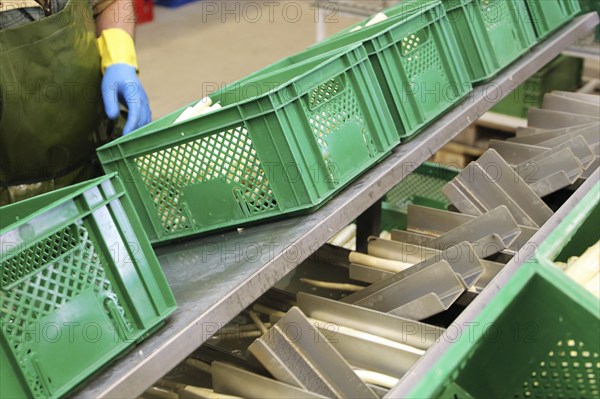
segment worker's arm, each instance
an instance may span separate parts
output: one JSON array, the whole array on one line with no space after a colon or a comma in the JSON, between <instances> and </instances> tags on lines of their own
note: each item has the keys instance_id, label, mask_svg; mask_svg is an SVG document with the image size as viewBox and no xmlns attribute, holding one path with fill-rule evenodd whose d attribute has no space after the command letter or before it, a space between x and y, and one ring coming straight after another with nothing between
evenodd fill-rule
<instances>
[{"instance_id":1,"label":"worker's arm","mask_svg":"<svg viewBox=\"0 0 600 399\"><path fill-rule=\"evenodd\" d=\"M151 116L148 98L144 89L137 75L138 66L133 38L134 36L135 22L134 5L132 0L115 0L96 16L96 28L100 53L102 61L102 71L104 75L102 82L102 94L106 113L109 118L116 120L119 116L119 103L125 105L129 111L123 134L127 134L151 121Z\"/></svg>"}]
</instances>

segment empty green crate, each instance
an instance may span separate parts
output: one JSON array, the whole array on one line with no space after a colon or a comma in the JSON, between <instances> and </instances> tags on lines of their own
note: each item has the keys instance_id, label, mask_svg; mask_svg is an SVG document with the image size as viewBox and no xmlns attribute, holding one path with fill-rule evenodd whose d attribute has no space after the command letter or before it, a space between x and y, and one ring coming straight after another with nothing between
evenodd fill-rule
<instances>
[{"instance_id":1,"label":"empty green crate","mask_svg":"<svg viewBox=\"0 0 600 399\"><path fill-rule=\"evenodd\" d=\"M386 194L382 203L382 230L389 230L395 229L406 230L406 218L407 206L410 204L420 205L438 209L447 210L450 204L448 200L442 193L441 188L454 178L458 174L459 170L434 163L425 162L417 167L414 171L406 176L402 181Z\"/></svg>"},{"instance_id":2,"label":"empty green crate","mask_svg":"<svg viewBox=\"0 0 600 399\"><path fill-rule=\"evenodd\" d=\"M137 209L142 223L152 242L162 242L203 232L239 226L278 215L311 210L320 205L351 181L386 156L399 140L366 52L362 46L355 45L236 84L210 95L214 103L219 102L224 108L181 123L172 124L184 108L99 149L98 154L105 171L118 171L125 176L125 186Z\"/></svg>"},{"instance_id":3,"label":"empty green crate","mask_svg":"<svg viewBox=\"0 0 600 399\"><path fill-rule=\"evenodd\" d=\"M121 352L148 335L175 309L175 301L158 262L121 183L115 174L59 190L1 208L0 241L0 314L1 328L0 347L0 398L42 398L62 396Z\"/></svg>"},{"instance_id":4,"label":"empty green crate","mask_svg":"<svg viewBox=\"0 0 600 399\"><path fill-rule=\"evenodd\" d=\"M581 58L565 56L559 56L514 90L505 98L493 107L491 111L518 117L526 118L528 113L529 108L538 108L542 106L543 100L545 94L555 90L568 91L574 91L580 87L581 83L584 63Z\"/></svg>"},{"instance_id":5,"label":"empty green crate","mask_svg":"<svg viewBox=\"0 0 600 399\"><path fill-rule=\"evenodd\" d=\"M599 397L600 367L600 341L597 334L600 329L600 304L594 297L564 275L560 270L529 262L519 269L510 280L487 305L476 319L462 329L462 333L434 364L408 396L412 398L595 398Z\"/></svg>"},{"instance_id":6,"label":"empty green crate","mask_svg":"<svg viewBox=\"0 0 600 399\"><path fill-rule=\"evenodd\" d=\"M542 40L580 13L581 8L578 0L526 0L531 19L533 23L538 40Z\"/></svg>"},{"instance_id":7,"label":"empty green crate","mask_svg":"<svg viewBox=\"0 0 600 399\"><path fill-rule=\"evenodd\" d=\"M401 140L406 140L437 118L471 92L471 84L451 28L442 5L438 0L429 2L403 4L385 11L391 18L354 32L346 31L315 45L283 62L285 63L312 57L352 43L362 43L366 48L375 70L377 81L383 92ZM263 71L276 70L281 65L277 63L268 67Z\"/></svg>"},{"instance_id":8,"label":"empty green crate","mask_svg":"<svg viewBox=\"0 0 600 399\"><path fill-rule=\"evenodd\" d=\"M524 0L444 0L444 4L447 14L472 82L479 82L491 79L500 71L512 63L537 43L536 37Z\"/></svg>"}]
</instances>

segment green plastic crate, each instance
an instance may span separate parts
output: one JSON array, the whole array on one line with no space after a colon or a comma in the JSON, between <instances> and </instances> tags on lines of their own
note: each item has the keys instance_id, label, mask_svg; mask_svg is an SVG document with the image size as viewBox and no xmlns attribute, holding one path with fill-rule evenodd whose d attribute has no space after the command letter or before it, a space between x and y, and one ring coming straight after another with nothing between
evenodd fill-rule
<instances>
[{"instance_id":1,"label":"green plastic crate","mask_svg":"<svg viewBox=\"0 0 600 399\"><path fill-rule=\"evenodd\" d=\"M147 336L175 309L175 300L123 187L115 174L59 190L1 208L0 237L0 318L1 328L0 347L0 398L42 398L62 396L125 349Z\"/></svg>"},{"instance_id":2,"label":"green plastic crate","mask_svg":"<svg viewBox=\"0 0 600 399\"><path fill-rule=\"evenodd\" d=\"M533 23L538 40L542 40L572 19L582 11L578 0L526 0L531 19Z\"/></svg>"},{"instance_id":3,"label":"green plastic crate","mask_svg":"<svg viewBox=\"0 0 600 399\"><path fill-rule=\"evenodd\" d=\"M406 218L407 206L410 204L420 205L438 209L447 210L450 204L448 200L442 193L441 188L454 178L460 172L456 169L448 167L439 164L426 162L417 167L414 171L405 177L402 181L386 194L382 203L382 230L389 231L393 229L406 230Z\"/></svg>"},{"instance_id":4,"label":"green plastic crate","mask_svg":"<svg viewBox=\"0 0 600 399\"><path fill-rule=\"evenodd\" d=\"M586 13L594 11L600 14L600 1L596 0L580 0L580 4L582 11ZM595 40L596 42L600 42L600 26L597 26L595 32Z\"/></svg>"},{"instance_id":5,"label":"green plastic crate","mask_svg":"<svg viewBox=\"0 0 600 399\"><path fill-rule=\"evenodd\" d=\"M303 52L266 68L259 73L275 70L288 63L313 57L353 43L362 43L366 48L375 70L377 81L383 92L401 140L406 140L440 116L467 95L471 90L471 84L443 6L439 1L402 3L398 6L384 11L391 18L355 32L347 30L312 46Z\"/></svg>"},{"instance_id":6,"label":"green plastic crate","mask_svg":"<svg viewBox=\"0 0 600 399\"><path fill-rule=\"evenodd\" d=\"M597 334L600 329L600 305L594 297L568 278L559 270L531 263L518 270L512 278L495 296L471 325L468 332L463 330L462 334L425 375L408 397L413 398L593 398L598 397L600 376L600 341Z\"/></svg>"},{"instance_id":7,"label":"green plastic crate","mask_svg":"<svg viewBox=\"0 0 600 399\"><path fill-rule=\"evenodd\" d=\"M358 44L269 73L263 74L241 84L232 85L210 96L214 103L219 102L224 108L184 122L172 124L184 108L99 149L98 154L106 172L117 171L123 176L126 189L137 209L142 223L152 242L162 242L203 232L238 226L280 215L314 209L371 166L383 159L399 141L365 49Z\"/></svg>"},{"instance_id":8,"label":"green plastic crate","mask_svg":"<svg viewBox=\"0 0 600 399\"><path fill-rule=\"evenodd\" d=\"M472 82L487 81L528 51L531 47L538 42L524 0L444 0L444 4L447 14Z\"/></svg>"},{"instance_id":9,"label":"green plastic crate","mask_svg":"<svg viewBox=\"0 0 600 399\"><path fill-rule=\"evenodd\" d=\"M544 95L555 90L568 91L574 91L581 86L583 68L584 64L583 59L575 57L559 56L524 83L520 85L511 93L505 98L493 107L491 111L518 117L526 118L528 113L529 108L538 108L542 106Z\"/></svg>"},{"instance_id":10,"label":"green plastic crate","mask_svg":"<svg viewBox=\"0 0 600 399\"><path fill-rule=\"evenodd\" d=\"M584 198L565 218L540 246L536 254L536 258L545 265L550 265L555 261L566 263L569 258L573 256L580 256L591 246L600 240L600 184L596 184Z\"/></svg>"}]
</instances>

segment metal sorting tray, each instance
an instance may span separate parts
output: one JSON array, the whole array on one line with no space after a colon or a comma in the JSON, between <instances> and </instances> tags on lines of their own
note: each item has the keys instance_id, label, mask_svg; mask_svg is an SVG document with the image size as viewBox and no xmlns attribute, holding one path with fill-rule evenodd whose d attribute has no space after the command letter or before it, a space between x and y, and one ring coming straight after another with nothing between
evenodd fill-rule
<instances>
[{"instance_id":1,"label":"metal sorting tray","mask_svg":"<svg viewBox=\"0 0 600 399\"><path fill-rule=\"evenodd\" d=\"M542 225L552 216L553 212L529 186L494 149L490 149L476 161L471 163L452 181L442 189L444 193L458 210L463 213L478 216L501 205L506 205L518 224L538 228Z\"/></svg>"},{"instance_id":2,"label":"metal sorting tray","mask_svg":"<svg viewBox=\"0 0 600 399\"><path fill-rule=\"evenodd\" d=\"M477 232L481 230L480 237L484 237L488 235L499 235L509 251L516 252L525 245L533 236L537 232L536 228L518 225L520 233L513 237L516 232L513 223L514 219L511 214L509 218L504 217L509 210L504 206L499 207L480 217L415 205L409 205L407 216L407 230L409 231L436 237L444 237L451 232L459 234L464 229L467 236L460 235L460 241L468 240L468 234L477 239Z\"/></svg>"},{"instance_id":3,"label":"metal sorting tray","mask_svg":"<svg viewBox=\"0 0 600 399\"><path fill-rule=\"evenodd\" d=\"M574 184L579 180L588 178L598 166L600 131L600 105L597 99L584 94L560 92L554 92L546 95L541 109L531 109L529 115L529 127L517 129L517 137L505 141L491 140L489 146L500 154L535 192L538 196L543 197Z\"/></svg>"},{"instance_id":4,"label":"metal sorting tray","mask_svg":"<svg viewBox=\"0 0 600 399\"><path fill-rule=\"evenodd\" d=\"M378 399L377 395L361 380L342 356L335 350L322 333L315 328L297 307L292 307L268 332L252 343L248 349L276 379L331 398L369 398Z\"/></svg>"},{"instance_id":5,"label":"metal sorting tray","mask_svg":"<svg viewBox=\"0 0 600 399\"><path fill-rule=\"evenodd\" d=\"M392 240L422 245L431 248L442 250L450 247L458 242L466 241L472 244L476 254L481 258L486 258L510 247L523 232L506 206L499 206L477 217L473 217L436 236L430 233L435 222L423 215L431 212L418 208L410 208L408 216L411 220L412 225L410 231L392 230ZM449 218L453 217L454 212L446 212L445 215ZM417 210L417 217L409 214ZM466 219L459 216L458 219ZM420 222L415 222L416 218Z\"/></svg>"},{"instance_id":6,"label":"metal sorting tray","mask_svg":"<svg viewBox=\"0 0 600 399\"><path fill-rule=\"evenodd\" d=\"M484 274L484 268L470 243L466 242L461 242L402 271L392 275L342 299L341 301L417 320L421 320L448 309L453 302L467 289L473 286L478 279ZM402 248L402 243L387 242L387 251L395 244ZM374 246L380 245L386 240L375 240Z\"/></svg>"}]
</instances>

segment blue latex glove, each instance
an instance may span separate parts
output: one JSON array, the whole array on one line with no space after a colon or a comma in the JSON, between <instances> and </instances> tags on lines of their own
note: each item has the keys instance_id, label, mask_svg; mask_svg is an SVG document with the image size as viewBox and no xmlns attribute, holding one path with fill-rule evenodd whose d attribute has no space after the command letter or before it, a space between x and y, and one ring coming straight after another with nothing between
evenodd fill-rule
<instances>
[{"instance_id":1,"label":"blue latex glove","mask_svg":"<svg viewBox=\"0 0 600 399\"><path fill-rule=\"evenodd\" d=\"M111 65L105 70L101 86L102 95L106 114L109 118L115 120L120 116L119 103L125 105L128 110L128 115L126 123L124 127L123 134L125 135L151 122L151 114L148 97L141 83L138 78L135 67L125 64L120 63Z\"/></svg>"}]
</instances>

